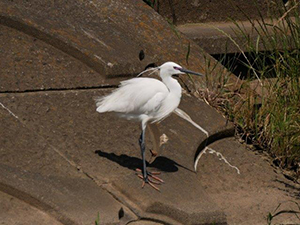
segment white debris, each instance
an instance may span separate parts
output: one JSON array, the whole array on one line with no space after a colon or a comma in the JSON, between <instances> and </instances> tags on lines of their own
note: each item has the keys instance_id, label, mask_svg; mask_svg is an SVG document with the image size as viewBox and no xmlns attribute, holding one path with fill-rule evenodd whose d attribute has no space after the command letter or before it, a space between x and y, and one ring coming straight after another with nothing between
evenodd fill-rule
<instances>
[{"instance_id":1,"label":"white debris","mask_svg":"<svg viewBox=\"0 0 300 225\"><path fill-rule=\"evenodd\" d=\"M217 150L211 149L213 148L206 147L197 157L196 161L195 159L194 167L195 171L197 170L197 166L199 161L203 154L206 154L207 149L208 151L208 153L212 154L216 154L219 158L219 160L222 160L228 165L232 168L236 169L237 173L240 174L240 170L235 166L231 165L227 160L221 153L216 151Z\"/></svg>"},{"instance_id":2,"label":"white debris","mask_svg":"<svg viewBox=\"0 0 300 225\"><path fill-rule=\"evenodd\" d=\"M167 143L169 139L168 138L166 134L162 134L160 137L160 146L161 146L166 143Z\"/></svg>"},{"instance_id":3,"label":"white debris","mask_svg":"<svg viewBox=\"0 0 300 225\"><path fill-rule=\"evenodd\" d=\"M0 104L4 109L8 111L10 115L11 115L17 119L19 119L17 115L16 115L9 109L0 102Z\"/></svg>"}]
</instances>

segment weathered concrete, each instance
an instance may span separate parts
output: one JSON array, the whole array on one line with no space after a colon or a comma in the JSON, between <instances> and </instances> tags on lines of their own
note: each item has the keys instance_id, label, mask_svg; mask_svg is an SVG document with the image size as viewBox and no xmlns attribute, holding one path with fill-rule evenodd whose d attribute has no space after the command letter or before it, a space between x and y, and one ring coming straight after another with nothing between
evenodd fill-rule
<instances>
[{"instance_id":1,"label":"weathered concrete","mask_svg":"<svg viewBox=\"0 0 300 225\"><path fill-rule=\"evenodd\" d=\"M189 68L200 72L204 72L203 62L210 57L202 51L199 47L182 36L156 13L142 1L135 1L131 0L121 1L104 0L100 1L58 1L54 3L46 1L14 2L6 0L0 2L0 21L2 33L0 41L1 45L0 59L5 58L7 62L1 61L2 80L0 88L2 92L9 91L19 91L49 89L66 89L82 87L95 87L116 84L122 78L135 75L144 69L148 64L153 63L159 64L171 60L186 66L186 56L190 42ZM143 60L139 60L139 54L143 50L145 56Z\"/></svg>"},{"instance_id":2,"label":"weathered concrete","mask_svg":"<svg viewBox=\"0 0 300 225\"><path fill-rule=\"evenodd\" d=\"M161 133L165 133L170 140L162 148L159 156L149 166L150 170L156 169L162 172L161 177L167 182L160 187L162 193L158 193L149 187L141 189L141 182L135 174L134 169L141 167L140 151L137 140L140 132L139 125L131 122L116 118L109 114L98 114L95 110L93 97L107 93L107 91L100 91L86 90L64 92L58 91L27 94L2 94L0 102L12 111L24 125L46 140L52 146L72 162L76 168L80 168L98 184L100 184L140 217L173 223L179 222L183 224L196 224L214 223L221 224L226 222L224 215L210 199L208 194L204 192L193 170L194 158L199 146L207 139L206 135L175 115L168 118L159 126ZM199 125L208 130L210 134L216 134L223 130L233 130L233 126L206 104L193 97L184 96L181 106ZM151 141L148 135L147 145L151 148ZM148 151L148 160L151 155Z\"/></svg>"},{"instance_id":3,"label":"weathered concrete","mask_svg":"<svg viewBox=\"0 0 300 225\"><path fill-rule=\"evenodd\" d=\"M163 1L159 2L158 10L161 15L176 24L195 23L221 22L226 22L230 19L239 20L246 20L245 12L251 19L258 19L269 16L269 8L273 6L269 1L263 0L251 1L247 0L233 1L226 1L196 0L188 0L184 1L176 0L172 0L170 1Z\"/></svg>"},{"instance_id":4,"label":"weathered concrete","mask_svg":"<svg viewBox=\"0 0 300 225\"><path fill-rule=\"evenodd\" d=\"M238 23L240 28L233 22L213 23L204 23L186 24L178 26L177 28L188 37L194 41L206 51L207 53L212 54L238 53L242 51L249 51L247 49L243 32L249 36L250 40L255 44L257 39L258 34L255 29L261 30L259 23L255 23L256 27L254 29L253 24L247 21L243 21ZM266 50L261 42L257 47L259 51ZM267 50L271 50L271 47Z\"/></svg>"},{"instance_id":5,"label":"weathered concrete","mask_svg":"<svg viewBox=\"0 0 300 225\"><path fill-rule=\"evenodd\" d=\"M131 225L160 225L161 223L154 222L145 220L141 220L132 222L128 223Z\"/></svg>"},{"instance_id":6,"label":"weathered concrete","mask_svg":"<svg viewBox=\"0 0 300 225\"><path fill-rule=\"evenodd\" d=\"M187 63L187 53L189 49L189 68L200 72L204 71L204 57L214 60L195 45L171 28L164 20L142 1L58 1L54 3L46 1L15 2L7 1L0 2L1 52L1 114L1 143L3 143L1 162L1 172L6 175L0 178L3 191L43 211L63 224L83 224L94 220L98 209L109 203L110 207L104 209L101 223L119 223L118 213L122 207L125 213L120 222L134 220L139 217L175 224L197 223L202 224L215 222L221 225L227 221L224 215L197 183L193 183L192 165L199 146L207 137L197 130L186 138L180 134L180 127L188 123L174 116L169 119L169 123L174 123L177 130L162 124L162 131L167 132L172 141L163 148L170 148L174 151L164 151L150 166L161 170L168 184L161 187L161 198L155 198L157 193L148 188L140 189L140 181L135 175L133 169L140 166L141 162L136 139L140 132L138 128L132 128L133 123L116 119L110 115L100 115L95 112L93 97L107 93L107 90L87 90L77 91L78 88L91 89L116 85L120 80L142 71L149 64L173 60L183 65ZM199 102L198 115L204 106L219 124L212 126L208 125L211 117L197 121L213 134L222 131L227 124L223 118L203 103ZM194 84L184 77L188 88L192 91ZM181 193L189 189L186 198L182 198ZM225 69L217 65L216 74ZM142 49L145 54L144 60L139 56ZM193 102L197 100L187 98L185 102ZM147 142L151 148L151 142L149 136ZM73 196L83 196L83 200ZM201 196L200 202L195 196ZM9 179L12 175L16 179ZM181 181L187 178L186 183ZM201 79L194 81L200 83Z\"/></svg>"},{"instance_id":7,"label":"weathered concrete","mask_svg":"<svg viewBox=\"0 0 300 225\"><path fill-rule=\"evenodd\" d=\"M287 34L283 34L283 30L287 30L288 24L283 20L280 21L275 19L264 19L264 21L260 20L256 20L251 22L247 21L228 22L218 23L197 23L180 25L176 28L194 41L209 54L220 54L241 53L241 51L247 52L251 50L247 41L253 43L249 45L257 51L270 51L281 48L282 43L279 41L275 43L271 41L272 35L277 37L285 35L285 38L292 40L292 36L288 35L289 31L286 31ZM297 47L290 44L291 49ZM291 20L295 20L295 18L290 18ZM293 41L289 42L293 44Z\"/></svg>"},{"instance_id":8,"label":"weathered concrete","mask_svg":"<svg viewBox=\"0 0 300 225\"><path fill-rule=\"evenodd\" d=\"M84 63L74 58L60 50L34 37L12 28L6 26L0 25L1 36L0 37L0 58L4 60L0 61L1 73L0 92L13 91L22 91L50 89L54 88L59 89L65 89L77 87L94 86L95 84L100 85L108 85L107 81L101 79L98 73L93 70Z\"/></svg>"},{"instance_id":9,"label":"weathered concrete","mask_svg":"<svg viewBox=\"0 0 300 225\"><path fill-rule=\"evenodd\" d=\"M122 204L114 199L114 198L88 177L80 171L80 168L70 161L60 152L60 148L47 143L44 137L33 130L22 121L21 117L17 118L13 116L7 111L2 108L0 110L1 134L0 141L1 145L0 170L2 175L0 177L0 191L8 194L24 202L17 205L22 208L22 204L28 204L47 215L51 220L55 220L63 224L92 224L99 212L101 216L101 223L105 224L118 223L120 220L124 222L137 219L135 215ZM119 212L121 209L125 212L123 218L119 218ZM9 220L4 217L4 222ZM1 216L0 221L3 222Z\"/></svg>"},{"instance_id":10,"label":"weathered concrete","mask_svg":"<svg viewBox=\"0 0 300 225\"><path fill-rule=\"evenodd\" d=\"M228 224L237 224L241 225L258 224L267 224L267 217L269 213L274 214L282 210L290 210L299 211L297 204L299 205L300 201L299 195L300 185L285 178L280 170L273 166L269 156L258 152L250 151L246 145L240 143L234 138L229 138L217 141L209 146L215 150L220 152L226 158L228 162L235 166L240 170L240 174L233 168L230 167L222 161L217 156L208 153L203 155L198 165L198 174L197 178L211 197L216 203L226 214ZM291 213L282 213L272 219L272 224L299 224L299 220L295 214ZM279 207L277 211L274 210Z\"/></svg>"},{"instance_id":11,"label":"weathered concrete","mask_svg":"<svg viewBox=\"0 0 300 225\"><path fill-rule=\"evenodd\" d=\"M34 224L39 225L45 224L58 225L62 225L62 223L61 223L41 210L38 209L20 200L19 199L5 193L1 192L0 193L0 223L3 225L10 225L15 224L30 225Z\"/></svg>"},{"instance_id":12,"label":"weathered concrete","mask_svg":"<svg viewBox=\"0 0 300 225\"><path fill-rule=\"evenodd\" d=\"M169 141L161 147L159 155L149 166L149 170L160 170L165 183L160 186L161 192L157 192L150 187L140 188L141 182L135 174L134 169L141 166L140 152L137 140L140 134L140 125L119 119L109 114L96 114L93 97L107 94L118 81L141 71L150 63L157 63L172 60L185 66L196 71L205 72L212 75L192 81L183 77L186 89L193 90L195 85L201 88L205 86L202 81L218 80L226 70L219 65L213 70L215 61L195 44L173 29L156 13L142 1L127 0L121 1L108 0L98 1L27 1L17 2L5 0L0 2L1 43L0 104L0 199L7 205L8 196L19 200L12 207L20 208L25 207L38 216L45 213L44 220L59 224L93 224L99 211L101 224L213 224L226 224L227 220L224 207L220 208L215 198L210 196L210 191L193 170L193 163L197 154L204 147L203 143L210 143L216 138L232 135L233 126L214 110L203 102L185 94L180 106L200 125L212 135L208 139L203 133L175 115L169 117L159 125L160 132L168 137ZM206 163L207 168L218 168L219 162ZM151 149L153 142L147 134L147 147ZM146 55L142 61L139 56L141 49ZM9 214L1 222L11 221ZM210 60L211 69L204 63ZM185 58L189 49L189 59ZM151 155L147 150L147 160Z\"/></svg>"}]
</instances>

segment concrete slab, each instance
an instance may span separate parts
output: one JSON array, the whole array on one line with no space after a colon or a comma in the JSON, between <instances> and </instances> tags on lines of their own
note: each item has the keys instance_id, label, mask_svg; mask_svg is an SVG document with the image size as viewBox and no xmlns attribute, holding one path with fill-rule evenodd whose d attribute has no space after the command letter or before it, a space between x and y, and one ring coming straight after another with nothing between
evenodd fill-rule
<instances>
[{"instance_id":1,"label":"concrete slab","mask_svg":"<svg viewBox=\"0 0 300 225\"><path fill-rule=\"evenodd\" d=\"M222 54L241 53L241 50L245 52L249 51L248 43L245 43L245 34L248 37L252 44L252 46L256 46L258 51L271 51L275 48L280 49L280 44L274 46L268 39L268 35L265 35L266 33L275 35L276 30L274 26L278 27L278 30L282 29L287 26L286 22L282 21L278 24L276 20L266 19L262 22L261 20L257 20L250 23L248 20L244 21L215 23L217 22L207 23L202 23L182 24L177 27L179 31L183 33L189 38L194 41L202 48L208 53L212 55L217 54ZM262 28L262 24L269 24L271 25ZM279 31L276 35L283 35ZM265 39L264 43L260 40L263 38ZM288 36L287 38L293 38Z\"/></svg>"},{"instance_id":2,"label":"concrete slab","mask_svg":"<svg viewBox=\"0 0 300 225\"><path fill-rule=\"evenodd\" d=\"M246 20L245 13L252 19L260 19L261 17L266 18L270 12L270 8L275 6L268 1L262 0L256 0L255 3L252 1L242 0L234 2L232 1L192 0L187 0L183 1L179 0L174 0L170 1L163 1L159 2L158 10L161 15L176 24L195 23L202 23L217 22L219 23L226 22L230 19L237 20ZM279 3L281 2L277 1Z\"/></svg>"},{"instance_id":3,"label":"concrete slab","mask_svg":"<svg viewBox=\"0 0 300 225\"><path fill-rule=\"evenodd\" d=\"M215 203L210 198L208 193L204 192L193 170L194 159L199 147L206 139L206 135L175 115L169 117L158 126L162 134L166 134L169 140L161 149L160 154L148 167L153 170L160 170L166 183L160 187L162 192L158 193L150 187L140 188L141 182L135 174L134 168L141 168L140 150L138 144L138 138L140 134L139 124L117 118L110 114L98 114L95 110L93 97L105 94L110 90L87 90L75 91L57 91L36 93L2 94L0 98L0 102L12 111L29 129L42 137L52 146L59 150L63 155L97 183L128 207L140 217L173 224L202 224L211 223L222 224L226 223L226 219ZM200 125L213 134L219 133L225 130L233 130L233 126L214 110L203 102L193 97L184 96L181 107ZM147 139L147 146L151 147L151 141L148 134ZM150 152L147 151L147 158L150 159Z\"/></svg>"},{"instance_id":4,"label":"concrete slab","mask_svg":"<svg viewBox=\"0 0 300 225\"><path fill-rule=\"evenodd\" d=\"M190 41L173 28L158 14L142 1L125 0L120 2L110 0L92 1L58 1L54 3L47 1L34 0L29 2L23 1L18 2L6 0L0 2L1 46L0 58L2 75L0 91L5 92L36 90L88 88L117 84L121 79L135 75L144 70L146 66L152 63L159 65L166 61L174 61L187 67L187 55L189 51L188 63L190 69L204 73L205 68L204 61L210 59L213 63L215 60L207 54L198 46ZM220 71L216 69L211 73L220 76ZM142 51L145 57L138 57ZM223 68L218 64L216 68Z\"/></svg>"},{"instance_id":5,"label":"concrete slab","mask_svg":"<svg viewBox=\"0 0 300 225\"><path fill-rule=\"evenodd\" d=\"M245 47L244 38L240 30L235 23L229 22L224 22L222 23L205 23L185 24L178 26L178 29L188 37L194 41L206 51L210 54L240 53L240 48L244 51L248 51ZM258 36L253 27L251 23L247 21L243 21L238 24L245 29L244 32L248 34L252 41L255 42ZM239 47L236 46L233 42L228 36L229 36L237 43ZM259 50L264 50L262 45L259 45ZM257 23L257 28L260 28Z\"/></svg>"},{"instance_id":6,"label":"concrete slab","mask_svg":"<svg viewBox=\"0 0 300 225\"><path fill-rule=\"evenodd\" d=\"M7 194L3 192L0 192L0 224L3 225L17 225L15 224L30 225L34 224L39 225L45 224L58 225L62 225L62 223L58 221L54 218L50 216L42 211L20 200L19 199Z\"/></svg>"},{"instance_id":7,"label":"concrete slab","mask_svg":"<svg viewBox=\"0 0 300 225\"><path fill-rule=\"evenodd\" d=\"M0 37L0 58L3 59L0 63L1 73L0 92L12 91L39 90L56 88L61 89L66 89L76 87L81 87L97 85L108 85L109 83L103 79L99 79L99 74L82 62L74 58L62 51L32 36L26 34L18 30L2 25L0 25L1 36Z\"/></svg>"},{"instance_id":8,"label":"concrete slab","mask_svg":"<svg viewBox=\"0 0 300 225\"><path fill-rule=\"evenodd\" d=\"M100 1L59 1L53 2L36 0L18 2L6 0L0 2L1 43L0 62L1 75L0 114L0 174L0 188L5 203L8 194L37 209L34 213L44 212L57 223L70 224L93 224L100 210L100 223L106 224L155 222L165 224L227 224L225 209L215 196L210 197L210 191L192 170L194 159L205 143L212 142L204 134L187 123L173 115L160 124L161 133L165 133L169 140L161 149L160 154L149 166L150 169L161 171L166 183L160 186L162 192L157 192L149 187L140 188L141 182L135 175L134 169L141 166L140 154L137 139L140 134L139 126L134 123L117 119L111 114L101 115L96 112L93 97L107 93L112 89L96 90L100 87L112 87L120 80L138 73L150 63L159 63L170 60L175 61L193 70L201 72L208 71L212 76L193 81L184 78L186 87L190 90L204 86L202 80L219 79L225 69L219 65L214 69L215 61L194 43L179 33L142 1L127 0L121 1L106 0ZM212 109L202 102L185 96L181 106L195 121L209 131L212 137L227 137L232 131L232 126ZM206 168L217 168L216 163L207 161ZM152 144L148 134L147 145L150 149ZM144 60L139 56L142 49L145 55ZM210 61L211 68L205 62ZM147 159L151 159L148 151Z\"/></svg>"},{"instance_id":9,"label":"concrete slab","mask_svg":"<svg viewBox=\"0 0 300 225\"><path fill-rule=\"evenodd\" d=\"M0 182L0 191L12 196L25 203L18 204L19 209L23 207L22 205L28 205L36 209L36 216L42 213L50 220L57 221L58 224L93 224L99 211L102 224L108 224L119 223L137 219L135 215L103 189L91 179L83 173L54 146L48 144L44 137L29 128L23 123L21 118L14 116L2 107L0 109L0 120L2 125L0 131L0 141L1 145L0 158L0 169L1 173ZM124 217L119 217L120 210L126 213ZM10 220L6 217L4 222Z\"/></svg>"},{"instance_id":10,"label":"concrete slab","mask_svg":"<svg viewBox=\"0 0 300 225\"><path fill-rule=\"evenodd\" d=\"M160 186L161 192L157 192L149 187L140 188L141 182L135 175L134 168L139 167L141 163L137 139L140 129L134 123L115 118L112 114L96 114L94 107L93 96L104 94L110 90L86 90L63 92L56 91L26 94L1 94L0 102L14 114L9 114L7 110L2 109L1 118L2 129L1 134L1 157L1 179L0 183L1 191L13 196L46 213L59 222L67 224L69 219L80 221L76 216L79 209L74 206L79 204L76 196L85 196L86 202L100 198L101 194L87 194L86 190L94 190L90 186L96 182L107 193L119 201L113 211L103 211L104 218L109 217L108 221L115 221L120 209L119 204L124 208L124 218L135 220L139 217L160 223L181 224L203 224L207 223L226 224L261 224L265 222L265 216L283 202L284 209L294 209L295 205L285 205L289 202L294 201L299 202L298 193L299 188L285 178L266 163L262 157L248 151L233 139L226 139L213 143L209 147L221 152L231 164L238 167L242 173L238 175L236 171L211 154L204 154L198 165L198 174L194 173L189 166L197 149L197 145L205 136L186 122L173 115L165 120L159 127L161 132L167 135L169 140L162 148L159 156L149 166L150 170L160 170L166 183ZM194 120L211 132L220 129L218 118L203 105L192 97L184 96L181 107L194 118L194 113L200 113L204 110L205 114L196 116ZM279 223L298 223L298 218L289 214L276 218ZM58 157L48 153L47 146L54 147L62 154ZM90 222L95 219L95 205L88 206ZM214 123L208 123L214 115ZM76 185L69 180L74 177ZM214 127L206 127L205 122ZM183 104L191 106L192 111ZM92 193L99 191L99 186ZM49 210L49 205L56 210ZM136 217L130 216L133 211ZM29 138L34 134L35 139ZM85 178L85 173L90 179ZM70 207L69 201L73 202Z\"/></svg>"},{"instance_id":11,"label":"concrete slab","mask_svg":"<svg viewBox=\"0 0 300 225\"><path fill-rule=\"evenodd\" d=\"M227 160L231 164L239 168L241 174L237 174L236 170L226 164L215 155L207 153L203 155L198 165L198 169L197 178L216 203L226 214L228 224L237 224L241 225L256 224L267 224L267 215L270 213L274 214L282 210L293 210L298 211L299 209L295 202L300 205L299 191L300 185L293 182L284 177L281 171L272 165L270 157L257 152L252 151L246 148L246 146L240 143L234 138L229 138L217 141L209 146L213 149L221 153ZM299 224L299 219L294 213L283 213L273 218L272 223L277 224ZM278 206L278 211L274 212Z\"/></svg>"},{"instance_id":12,"label":"concrete slab","mask_svg":"<svg viewBox=\"0 0 300 225\"><path fill-rule=\"evenodd\" d=\"M3 32L0 38L2 44L0 53L1 69L0 99L1 119L1 148L0 170L5 176L0 177L1 191L13 196L42 211L59 222L65 224L76 224L93 223L99 210L102 224L127 223L141 218L159 223L180 224L205 224L209 223L226 224L225 215L202 188L193 171L193 161L205 143L210 142L204 134L174 115L159 125L161 130L170 140L161 148L160 155L148 167L162 171L162 176L167 182L161 186L161 193L157 193L148 187L140 189L141 182L135 175L134 169L141 166L140 154L137 139L140 134L139 126L134 123L117 119L112 115L101 115L96 112L93 97L105 94L122 79L132 76L143 70L150 63L160 63L171 60L196 71L203 72L207 70L212 76L191 80L183 77L186 86L192 93L196 85L203 86L203 80L219 79L225 69L217 63L198 46L179 33L142 1L127 0L123 1L58 1L54 3L40 0L16 2L6 0L0 2L0 28ZM185 96L181 107L200 125L207 129L214 138L233 132L232 125L204 103L193 98ZM153 144L147 135L147 146L151 148ZM105 90L96 89L101 87L109 87ZM145 57L139 57L142 50ZM211 63L203 64L211 59Z\"/></svg>"}]
</instances>

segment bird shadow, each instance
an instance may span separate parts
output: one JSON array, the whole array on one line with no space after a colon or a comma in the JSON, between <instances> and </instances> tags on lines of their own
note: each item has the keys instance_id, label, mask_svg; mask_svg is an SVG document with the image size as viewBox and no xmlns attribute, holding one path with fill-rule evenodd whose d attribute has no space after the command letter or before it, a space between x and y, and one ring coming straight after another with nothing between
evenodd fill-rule
<instances>
[{"instance_id":1,"label":"bird shadow","mask_svg":"<svg viewBox=\"0 0 300 225\"><path fill-rule=\"evenodd\" d=\"M114 153L108 153L100 150L96 150L94 154L98 154L101 157L107 158L107 159L116 163L123 167L125 167L131 170L136 170L137 168L142 169L142 161L140 158L134 157L129 156L124 154L118 155ZM163 156L157 156L154 161L151 163L146 162L148 168L155 168L161 171L168 172L177 172L179 168L180 167L190 171L195 172L181 165L176 162L175 161Z\"/></svg>"}]
</instances>

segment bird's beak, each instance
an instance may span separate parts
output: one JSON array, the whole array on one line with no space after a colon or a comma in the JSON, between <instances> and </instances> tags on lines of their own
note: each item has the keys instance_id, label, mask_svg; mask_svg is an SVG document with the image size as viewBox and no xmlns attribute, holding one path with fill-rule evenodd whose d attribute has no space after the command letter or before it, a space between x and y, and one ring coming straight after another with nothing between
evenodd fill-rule
<instances>
[{"instance_id":1,"label":"bird's beak","mask_svg":"<svg viewBox=\"0 0 300 225\"><path fill-rule=\"evenodd\" d=\"M178 68L178 70L184 73L196 75L201 76L203 76L203 74L199 73L189 70L188 70L184 68Z\"/></svg>"}]
</instances>

